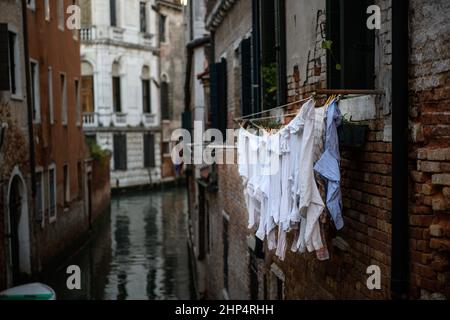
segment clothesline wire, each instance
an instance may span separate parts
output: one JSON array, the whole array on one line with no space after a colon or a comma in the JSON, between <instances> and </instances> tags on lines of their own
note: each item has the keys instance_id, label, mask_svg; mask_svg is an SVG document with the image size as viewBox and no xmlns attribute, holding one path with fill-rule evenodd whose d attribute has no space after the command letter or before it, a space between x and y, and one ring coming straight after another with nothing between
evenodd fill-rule
<instances>
[{"instance_id":1,"label":"clothesline wire","mask_svg":"<svg viewBox=\"0 0 450 320\"><path fill-rule=\"evenodd\" d=\"M248 115L234 119L235 122L239 122L245 120L252 120L256 116L268 113L279 109L283 109L290 106L315 98L315 96L336 94L340 97L350 95L356 96L369 95L380 95L385 93L379 90L329 90L325 89L323 90L319 90L313 93L309 97L302 99L286 104L270 109ZM267 119L275 118L280 116L274 116L272 117L268 117ZM266 118L255 118L255 120L261 120Z\"/></svg>"}]
</instances>

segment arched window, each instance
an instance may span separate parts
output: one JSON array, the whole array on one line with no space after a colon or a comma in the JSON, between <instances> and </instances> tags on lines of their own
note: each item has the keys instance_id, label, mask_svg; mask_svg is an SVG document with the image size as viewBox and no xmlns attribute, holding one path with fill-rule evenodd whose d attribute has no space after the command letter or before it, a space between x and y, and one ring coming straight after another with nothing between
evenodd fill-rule
<instances>
[{"instance_id":1,"label":"arched window","mask_svg":"<svg viewBox=\"0 0 450 320\"><path fill-rule=\"evenodd\" d=\"M112 68L112 83L113 107L113 111L116 113L121 113L122 111L121 98L121 85L120 70L120 66L118 62L114 62Z\"/></svg>"},{"instance_id":2,"label":"arched window","mask_svg":"<svg viewBox=\"0 0 450 320\"><path fill-rule=\"evenodd\" d=\"M161 89L160 87L161 93L160 91L161 97L161 105L162 119L165 120L170 120L171 116L171 110L169 98L169 85L166 74L165 76L164 74L161 79Z\"/></svg>"},{"instance_id":3,"label":"arched window","mask_svg":"<svg viewBox=\"0 0 450 320\"><path fill-rule=\"evenodd\" d=\"M152 113L151 102L151 84L150 69L147 65L142 68L141 80L142 78L142 97L143 109L143 113L148 114Z\"/></svg>"},{"instance_id":4,"label":"arched window","mask_svg":"<svg viewBox=\"0 0 450 320\"><path fill-rule=\"evenodd\" d=\"M89 62L83 61L81 65L82 80L81 89L81 97L82 109L83 113L91 113L95 112L94 95L94 74L92 65Z\"/></svg>"}]
</instances>

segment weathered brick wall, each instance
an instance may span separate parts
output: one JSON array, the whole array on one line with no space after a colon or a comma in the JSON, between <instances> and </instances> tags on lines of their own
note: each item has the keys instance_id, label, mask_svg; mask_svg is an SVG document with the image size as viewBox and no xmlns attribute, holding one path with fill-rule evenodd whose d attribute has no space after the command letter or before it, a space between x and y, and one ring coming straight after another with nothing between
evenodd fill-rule
<instances>
[{"instance_id":1,"label":"weathered brick wall","mask_svg":"<svg viewBox=\"0 0 450 320\"><path fill-rule=\"evenodd\" d=\"M411 156L411 178L412 182L410 218L411 248L411 294L416 298L450 298L450 188L450 81L450 5L450 1L440 0L430 2L411 0L411 43L410 88L411 92L410 121L412 149Z\"/></svg>"},{"instance_id":2,"label":"weathered brick wall","mask_svg":"<svg viewBox=\"0 0 450 320\"><path fill-rule=\"evenodd\" d=\"M248 230L246 225L247 217L244 201L242 184L235 165L218 165L218 171L219 183L218 210L211 214L214 226L214 230L212 234L214 247L212 249L217 257L216 261L211 259L211 273L216 273L213 277L217 286L212 291L215 297L222 298L223 280L223 213L229 216L229 253L228 257L229 271L229 285L228 296L233 299L249 299L249 284L248 265L249 261L247 241ZM238 44L244 39L251 29L252 20L251 13L251 1L240 1L236 2L215 34L215 46L216 62L224 55L227 59L228 99L228 128L234 128L233 119L240 115L240 70Z\"/></svg>"},{"instance_id":3,"label":"weathered brick wall","mask_svg":"<svg viewBox=\"0 0 450 320\"><path fill-rule=\"evenodd\" d=\"M385 95L375 98L375 116L362 122L369 127L366 143L362 149L357 150L341 147L342 165L342 190L343 194L345 227L342 231L336 232L331 221L326 221L325 230L331 260L320 263L313 254L289 254L283 263L269 252L263 261L258 261L260 292L259 297L263 298L268 289L271 266L274 262L285 276L285 299L381 299L390 298L392 173L391 68L392 61L391 26L391 0L380 0L375 2L382 8L382 28L376 32L376 46L375 80L376 88L385 90ZM447 18L450 14L450 4L443 0L427 4L417 0L411 0L411 13L411 130L412 150L411 154L412 180L410 213L411 281L411 298L441 298L449 296L450 266L450 219L448 215L450 207L450 122L448 118L450 91L450 23ZM219 166L219 198L213 234L215 250L222 247L222 210L230 216L230 251L229 255L230 275L230 298L249 299L249 260L247 240L246 217L241 183L235 166ZM235 75L234 46L245 33L243 26L250 14L249 8L238 2L229 13L216 32L216 60L226 52L228 63L228 102L229 120L239 114L239 78ZM307 63L308 74L305 79L296 64L288 73L288 101L292 102L304 97L317 88L324 88L326 84L326 69L325 52L320 48L321 34L317 28L317 39L310 49L313 53ZM372 265L379 266L382 273L381 290L370 291L367 287L367 268ZM219 279L222 275L221 254L220 250L210 264L212 278ZM221 281L209 282L210 297L221 298ZM229 127L235 126L230 120ZM292 234L287 238L292 242Z\"/></svg>"}]
</instances>

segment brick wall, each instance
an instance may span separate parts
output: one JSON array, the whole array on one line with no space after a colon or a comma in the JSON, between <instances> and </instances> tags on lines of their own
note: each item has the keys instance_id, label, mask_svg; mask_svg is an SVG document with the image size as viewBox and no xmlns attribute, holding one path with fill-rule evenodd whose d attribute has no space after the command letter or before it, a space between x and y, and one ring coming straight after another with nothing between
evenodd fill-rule
<instances>
[{"instance_id":1,"label":"brick wall","mask_svg":"<svg viewBox=\"0 0 450 320\"><path fill-rule=\"evenodd\" d=\"M259 299L270 290L273 274L271 270L273 263L285 279L284 294L285 299L390 299L391 247L392 162L391 79L392 50L391 39L391 0L379 0L375 2L382 8L382 28L376 32L375 87L385 90L385 95L374 98L374 116L361 122L369 127L366 143L362 149L356 150L341 147L342 165L341 164L345 228L337 233L329 217L324 227L331 260L320 263L313 254L288 254L284 263L266 250L266 258L258 261ZM450 154L450 123L448 115L450 96L450 23L446 19L450 14L450 4L444 0L426 4L422 1L411 0L411 141L411 176L410 239L411 298L441 298L449 296L450 268ZM229 296L233 299L246 299L250 298L249 261L247 236L252 233L245 228L247 215L242 194L242 187L236 166L219 166L219 194L216 210L212 211L214 254L208 266L211 280L208 284L209 297L221 298L223 268L222 261L222 211L229 215L230 248L229 255L230 281ZM225 53L228 60L228 102L229 120L239 114L240 100L237 92L240 88L239 79L236 75L235 46L250 26L250 5L238 1L215 32L216 60ZM288 102L295 101L326 85L326 64L325 53L320 47L322 36L316 27L316 41L310 45L306 79L296 63L288 73ZM367 268L372 265L379 266L382 273L381 290L370 291L367 287ZM292 235L288 235L288 241L292 242ZM229 127L235 126L230 120Z\"/></svg>"},{"instance_id":2,"label":"brick wall","mask_svg":"<svg viewBox=\"0 0 450 320\"><path fill-rule=\"evenodd\" d=\"M428 2L411 0L411 32L410 91L410 100L411 156L411 207L410 211L411 293L416 298L450 298L450 204L449 200L450 172L450 57L450 2L443 0Z\"/></svg>"}]
</instances>

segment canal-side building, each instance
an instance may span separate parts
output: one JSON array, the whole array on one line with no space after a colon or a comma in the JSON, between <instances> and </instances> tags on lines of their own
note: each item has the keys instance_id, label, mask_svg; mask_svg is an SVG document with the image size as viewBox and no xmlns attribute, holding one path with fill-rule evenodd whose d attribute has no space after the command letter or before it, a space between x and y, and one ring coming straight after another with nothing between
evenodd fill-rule
<instances>
[{"instance_id":1,"label":"canal-side building","mask_svg":"<svg viewBox=\"0 0 450 320\"><path fill-rule=\"evenodd\" d=\"M31 104L33 131L35 189L34 210L29 215L33 226L31 236L33 240L32 247L36 252L32 265L35 273L51 268L72 249L76 248L80 241L94 225L97 217L107 209L110 197L109 178L106 182L104 178L109 176L109 155L98 151L91 156L83 132L81 106L81 90L80 49L79 29L73 23L72 1L67 0L59 1L28 1L26 13L27 24L29 59L25 64L29 65L29 97ZM99 186L98 181L104 182Z\"/></svg>"},{"instance_id":2,"label":"canal-side building","mask_svg":"<svg viewBox=\"0 0 450 320\"><path fill-rule=\"evenodd\" d=\"M158 13L158 32L160 72L160 89L162 142L161 147L161 173L163 181L169 181L180 175L181 171L174 166L171 157L171 151L173 147L171 136L173 131L181 128L182 113L184 109L184 93L183 89L184 79L183 75L185 58L184 49L185 42L184 41L185 28L183 12L183 6L179 0L158 0L156 2Z\"/></svg>"},{"instance_id":3,"label":"canal-side building","mask_svg":"<svg viewBox=\"0 0 450 320\"><path fill-rule=\"evenodd\" d=\"M209 84L208 57L210 45L210 36L205 27L205 18L208 1L189 1L185 9L184 17L185 21L186 57L185 82L185 99L183 117L183 129L188 130L192 138L197 134L203 134L204 130L209 128L210 117L209 98ZM209 167L201 164L187 164L185 173L187 183L189 230L189 244L195 288L198 298L206 297L206 285L207 271L212 270L208 265L205 243L199 240L204 237L206 222L205 217L209 216L209 212L215 212L219 209L213 206L217 201L209 201L210 194L207 190L207 186L214 183L210 177ZM199 125L194 128L194 121ZM214 191L210 197L215 197ZM213 207L209 207L210 202Z\"/></svg>"},{"instance_id":4,"label":"canal-side building","mask_svg":"<svg viewBox=\"0 0 450 320\"><path fill-rule=\"evenodd\" d=\"M344 227L338 232L329 217L321 221L330 258L320 262L313 253L303 254L288 252L283 262L254 237L254 230L247 230L247 212L237 165L217 165L218 197L205 196L194 185L202 176L190 178L189 205L198 286L206 298L221 299L381 299L401 297L431 299L449 298L449 231L448 118L446 114L449 98L449 49L449 2L444 0L431 3L412 0L409 8L390 0L374 0L381 21L369 30L367 9L372 2L361 1L233 0L207 0L206 27L211 34L212 52L209 59L209 74L212 128L239 128L233 119L290 103L285 109L288 114L300 109L300 100L321 89L365 90L366 94L357 97L347 96L339 104L341 111L353 123L366 126L368 132L363 145L360 149L340 144ZM379 270L380 287L376 288L366 285L372 270ZM203 166L204 178L215 168ZM408 142L404 140L403 130L408 130L408 124L409 120ZM189 110L194 113L196 105L188 104ZM409 175L405 172L409 155ZM204 183L207 191L210 185L207 179ZM409 28L401 23L409 20Z\"/></svg>"},{"instance_id":5,"label":"canal-side building","mask_svg":"<svg viewBox=\"0 0 450 320\"><path fill-rule=\"evenodd\" d=\"M35 250L30 239L36 224L31 213L33 208L30 157L30 126L27 99L25 52L21 1L9 0L0 2L0 291L20 281L23 275L30 275L32 271L31 257Z\"/></svg>"},{"instance_id":6,"label":"canal-side building","mask_svg":"<svg viewBox=\"0 0 450 320\"><path fill-rule=\"evenodd\" d=\"M158 15L154 7L156 1L95 0L80 1L82 11L81 50L81 107L84 131L90 144L95 144L112 152L111 171L111 187L116 188L134 187L161 182L161 134L160 89L162 84L160 80L158 42Z\"/></svg>"}]
</instances>

